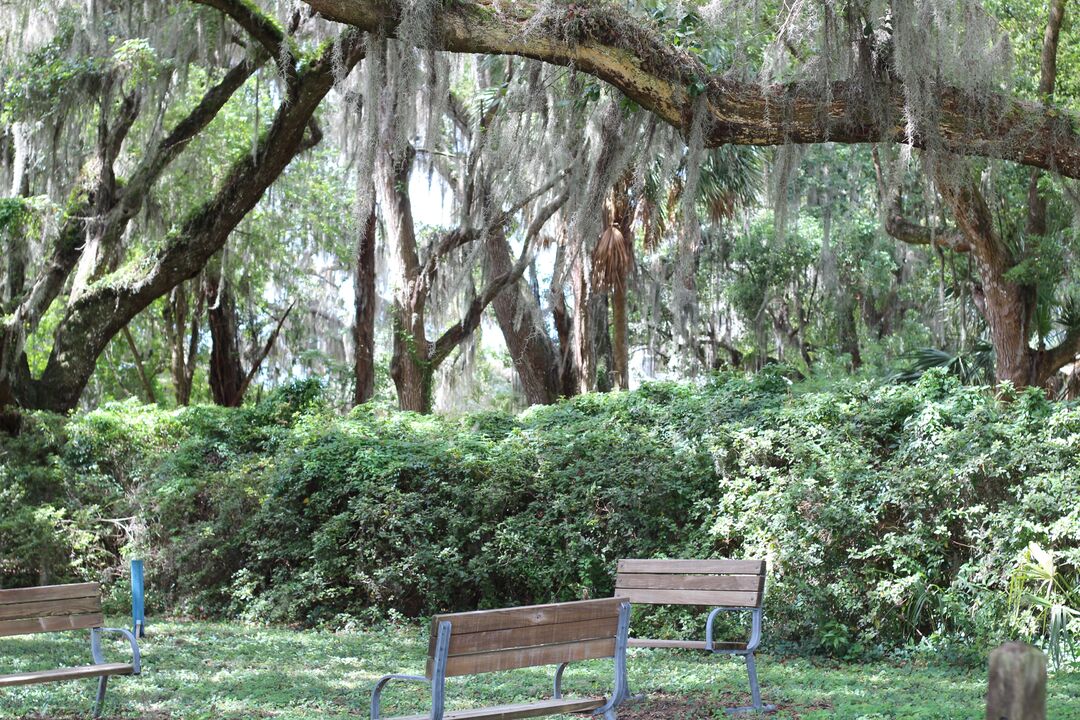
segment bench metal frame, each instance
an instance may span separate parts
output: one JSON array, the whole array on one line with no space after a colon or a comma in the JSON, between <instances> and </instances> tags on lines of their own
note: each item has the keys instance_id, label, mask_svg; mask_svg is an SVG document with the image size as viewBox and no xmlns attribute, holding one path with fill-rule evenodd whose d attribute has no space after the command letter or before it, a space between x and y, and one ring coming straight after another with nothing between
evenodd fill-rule
<instances>
[{"instance_id":1,"label":"bench metal frame","mask_svg":"<svg viewBox=\"0 0 1080 720\"><path fill-rule=\"evenodd\" d=\"M141 656L137 641L133 633L125 629L104 628L91 628L91 655L96 665L105 665L106 661L101 646L101 635L105 633L118 634L126 638L130 644L132 655L132 675L141 675ZM101 675L99 679L97 694L92 717L99 718L102 709L107 688L109 675Z\"/></svg>"},{"instance_id":2,"label":"bench metal frame","mask_svg":"<svg viewBox=\"0 0 1080 720\"><path fill-rule=\"evenodd\" d=\"M431 678L416 675L396 674L385 675L378 680L372 694L370 713L371 720L380 720L381 694L386 685L395 680L425 683L431 685L431 708L429 720L444 720L446 666L452 630L451 621L441 621L438 627ZM603 705L589 713L594 716L603 715L604 720L617 720L615 710L629 695L627 680L626 653L631 609L630 602L620 604L614 658L614 685L612 697ZM565 662L558 665L554 679L554 698L562 699L562 679L565 669L571 663Z\"/></svg>"},{"instance_id":3,"label":"bench metal frame","mask_svg":"<svg viewBox=\"0 0 1080 720\"><path fill-rule=\"evenodd\" d=\"M726 713L769 712L776 710L775 705L763 705L754 654L762 641L763 601L765 586L766 564L764 560L696 559L628 559L618 560L615 594L639 605L692 605L712 608L705 623L705 642L635 639L634 647L657 649L678 648L704 651L712 654L742 657L746 665L752 705L725 709ZM749 612L751 617L749 638L745 644L731 643L717 644L714 638L716 619L721 612ZM691 576L715 576L716 582L691 582ZM746 576L757 579L748 585Z\"/></svg>"},{"instance_id":4,"label":"bench metal frame","mask_svg":"<svg viewBox=\"0 0 1080 720\"><path fill-rule=\"evenodd\" d=\"M728 713L755 712L771 712L777 710L775 705L766 705L762 703L754 653L760 643L762 634L763 614L762 608L716 607L710 612L706 624L706 651L718 654L737 656L742 656L745 660L753 705L724 709ZM731 611L747 611L751 611L751 635L744 649L715 648L714 644L713 629L715 619L720 612Z\"/></svg>"}]
</instances>

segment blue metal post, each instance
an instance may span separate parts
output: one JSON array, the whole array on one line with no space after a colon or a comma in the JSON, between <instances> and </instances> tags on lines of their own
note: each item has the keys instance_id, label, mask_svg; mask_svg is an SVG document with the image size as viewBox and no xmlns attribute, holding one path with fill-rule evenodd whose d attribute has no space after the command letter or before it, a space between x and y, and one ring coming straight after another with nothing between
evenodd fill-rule
<instances>
[{"instance_id":1,"label":"blue metal post","mask_svg":"<svg viewBox=\"0 0 1080 720\"><path fill-rule=\"evenodd\" d=\"M133 624L133 634L137 637L145 637L145 614L144 591L144 569L142 560L131 560L131 569L132 608Z\"/></svg>"}]
</instances>

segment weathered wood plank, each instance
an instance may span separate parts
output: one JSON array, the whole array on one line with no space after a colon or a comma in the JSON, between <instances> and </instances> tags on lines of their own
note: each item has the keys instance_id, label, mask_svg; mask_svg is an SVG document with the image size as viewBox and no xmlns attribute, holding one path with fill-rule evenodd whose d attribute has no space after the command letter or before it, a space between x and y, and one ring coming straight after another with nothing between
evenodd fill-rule
<instances>
[{"instance_id":1,"label":"weathered wood plank","mask_svg":"<svg viewBox=\"0 0 1080 720\"><path fill-rule=\"evenodd\" d=\"M480 652L558 644L574 641L608 638L612 638L616 635L618 624L618 615L590 620L469 633L452 632L449 650L451 656Z\"/></svg>"},{"instance_id":2,"label":"weathered wood plank","mask_svg":"<svg viewBox=\"0 0 1080 720\"><path fill-rule=\"evenodd\" d=\"M101 609L100 596L95 596L66 599L7 604L0 605L0 621L8 620L37 618L63 615L99 613Z\"/></svg>"},{"instance_id":3,"label":"weathered wood plank","mask_svg":"<svg viewBox=\"0 0 1080 720\"><path fill-rule=\"evenodd\" d=\"M676 574L698 573L758 575L765 573L765 560L691 559L620 559L617 566L617 573L641 573Z\"/></svg>"},{"instance_id":4,"label":"weathered wood plank","mask_svg":"<svg viewBox=\"0 0 1080 720\"><path fill-rule=\"evenodd\" d=\"M614 637L610 638L575 642L455 656L448 658L446 673L448 677L514 669L528 667L609 657L614 657L616 643Z\"/></svg>"},{"instance_id":5,"label":"weathered wood plank","mask_svg":"<svg viewBox=\"0 0 1080 720\"><path fill-rule=\"evenodd\" d=\"M100 597L100 587L98 583L81 583L77 584L71 584L0 590L0 605L90 597Z\"/></svg>"},{"instance_id":6,"label":"weathered wood plank","mask_svg":"<svg viewBox=\"0 0 1080 720\"><path fill-rule=\"evenodd\" d=\"M35 684L57 681L63 681L110 675L129 675L133 673L133 666L129 664L115 663L77 667L4 675L0 675L0 687L6 687Z\"/></svg>"},{"instance_id":7,"label":"weathered wood plank","mask_svg":"<svg viewBox=\"0 0 1080 720\"><path fill-rule=\"evenodd\" d=\"M96 613L0 621L0 637L17 635L101 627L104 623L102 613Z\"/></svg>"},{"instance_id":8,"label":"weathered wood plank","mask_svg":"<svg viewBox=\"0 0 1080 720\"><path fill-rule=\"evenodd\" d=\"M569 623L618 616L618 609L622 601L615 598L601 599L510 608L439 615L433 617L433 627L437 629L439 623L443 621L451 622L454 635L552 624Z\"/></svg>"},{"instance_id":9,"label":"weathered wood plank","mask_svg":"<svg viewBox=\"0 0 1080 720\"><path fill-rule=\"evenodd\" d=\"M756 592L679 590L629 589L617 590L618 596L626 599L635 604L665 604L696 605L716 607L738 607L753 608L759 606L760 595Z\"/></svg>"},{"instance_id":10,"label":"weathered wood plank","mask_svg":"<svg viewBox=\"0 0 1080 720\"><path fill-rule=\"evenodd\" d=\"M1047 715L1046 695L1047 685L1046 657L1040 650L1022 643L1008 643L994 650L990 656L986 713L987 720L1045 720Z\"/></svg>"},{"instance_id":11,"label":"weathered wood plank","mask_svg":"<svg viewBox=\"0 0 1080 720\"><path fill-rule=\"evenodd\" d=\"M670 589L738 591L757 592L760 588L762 575L705 575L683 574L627 573L618 573L616 580L616 589L636 588L641 589Z\"/></svg>"},{"instance_id":12,"label":"weathered wood plank","mask_svg":"<svg viewBox=\"0 0 1080 720\"><path fill-rule=\"evenodd\" d=\"M582 699L551 699L528 704L517 704L447 712L443 716L445 720L513 720L517 718L524 718L566 713L581 712L595 709L606 703L606 698L584 698ZM427 720L428 714L421 715L401 716L385 720Z\"/></svg>"}]
</instances>

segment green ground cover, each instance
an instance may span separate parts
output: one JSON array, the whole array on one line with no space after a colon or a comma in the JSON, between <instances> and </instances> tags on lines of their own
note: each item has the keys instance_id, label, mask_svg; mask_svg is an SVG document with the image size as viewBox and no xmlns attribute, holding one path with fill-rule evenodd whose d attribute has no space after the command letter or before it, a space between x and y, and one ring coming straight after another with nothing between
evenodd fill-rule
<instances>
[{"instance_id":1,"label":"green ground cover","mask_svg":"<svg viewBox=\"0 0 1080 720\"><path fill-rule=\"evenodd\" d=\"M380 674L392 672L422 673L426 646L426 631L416 626L342 632L300 631L219 623L166 622L155 624L142 644L146 672L139 678L117 678L111 684L106 716L152 720L222 718L336 719L366 717L371 685ZM837 661L763 655L759 663L764 695L781 706L776 718L983 718L984 670L919 660L849 664ZM626 720L723 717L721 707L748 702L742 663L685 652L632 650L629 667L632 689L649 693L650 699L619 714ZM92 681L0 689L0 718L64 718L86 716L93 698ZM522 701L550 694L551 668L538 668L469 678L452 678L448 684L449 708ZM85 632L0 639L0 674L84 662L89 653ZM1080 720L1080 670L1051 675L1049 719ZM609 664L591 661L568 671L565 686L569 692L603 692ZM425 694L420 686L396 686L385 695L386 712L422 711ZM120 643L109 647L110 657L122 656L124 648Z\"/></svg>"}]
</instances>

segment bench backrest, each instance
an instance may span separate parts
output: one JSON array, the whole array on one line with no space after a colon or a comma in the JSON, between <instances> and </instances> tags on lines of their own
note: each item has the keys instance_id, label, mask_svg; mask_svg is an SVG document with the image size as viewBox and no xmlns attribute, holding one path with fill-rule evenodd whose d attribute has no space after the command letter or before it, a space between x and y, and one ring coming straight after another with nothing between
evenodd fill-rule
<instances>
[{"instance_id":1,"label":"bench backrest","mask_svg":"<svg viewBox=\"0 0 1080 720\"><path fill-rule=\"evenodd\" d=\"M0 637L38 633L101 627L103 623L100 588L97 582L18 589L0 590Z\"/></svg>"},{"instance_id":2,"label":"bench backrest","mask_svg":"<svg viewBox=\"0 0 1080 720\"><path fill-rule=\"evenodd\" d=\"M618 562L615 596L629 599L633 604L672 604L756 608L761 607L764 591L766 564L764 560L698 560L664 559L655 560L623 559Z\"/></svg>"},{"instance_id":3,"label":"bench backrest","mask_svg":"<svg viewBox=\"0 0 1080 720\"><path fill-rule=\"evenodd\" d=\"M456 676L615 656L619 631L620 608L626 601L618 598L603 599L441 615L433 617L426 675L431 679L435 662L438 631L441 623L450 622L450 635L445 676Z\"/></svg>"}]
</instances>

